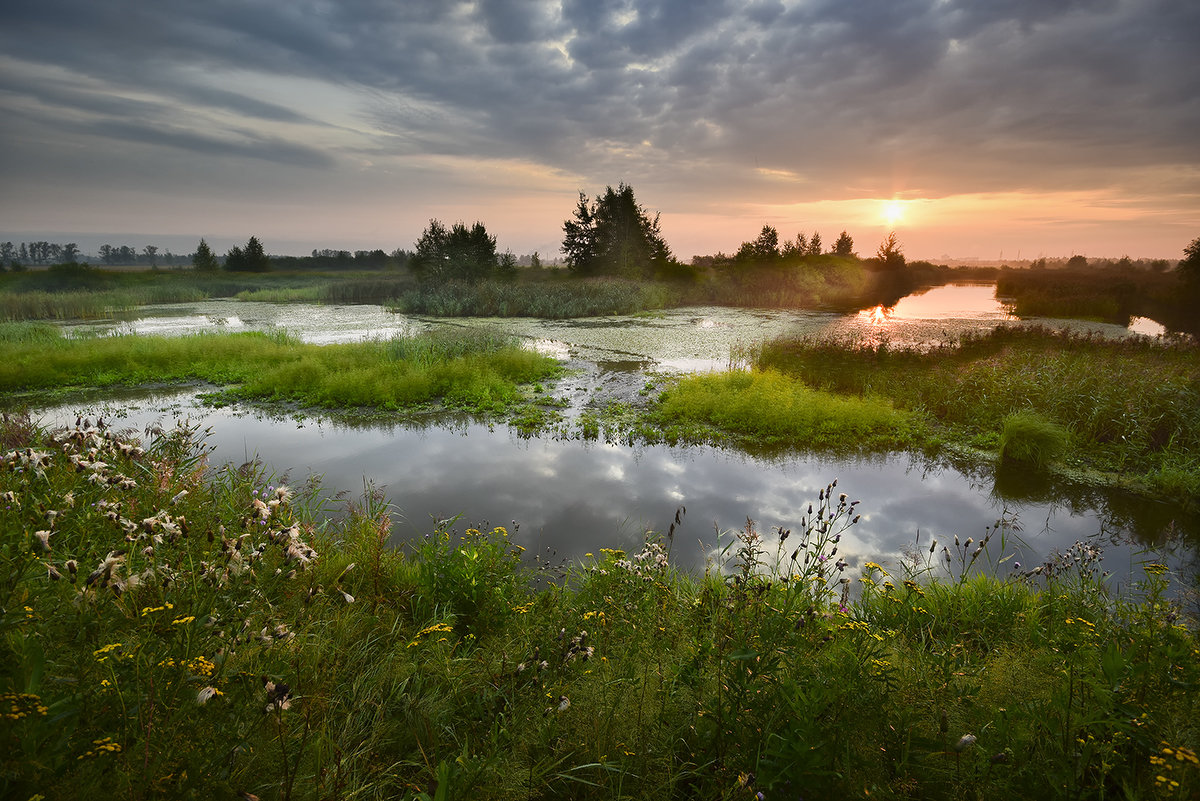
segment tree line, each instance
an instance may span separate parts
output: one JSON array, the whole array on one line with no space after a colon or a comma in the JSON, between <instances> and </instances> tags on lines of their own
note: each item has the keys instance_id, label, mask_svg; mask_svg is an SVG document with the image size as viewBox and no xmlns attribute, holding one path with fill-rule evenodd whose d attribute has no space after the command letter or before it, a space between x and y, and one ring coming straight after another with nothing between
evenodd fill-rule
<instances>
[{"instance_id":1,"label":"tree line","mask_svg":"<svg viewBox=\"0 0 1200 801\"><path fill-rule=\"evenodd\" d=\"M571 216L563 222L561 252L568 270L580 276L616 276L638 279L688 276L703 268L795 267L819 255L858 259L853 240L844 229L827 251L818 230L781 241L778 228L766 223L755 238L742 243L731 257L723 253L693 257L689 266L677 261L661 234L659 213L650 214L637 200L632 186L623 182L592 197L581 191ZM255 272L281 268L356 269L409 268L422 283L452 280L471 282L489 278L512 279L519 265L543 266L538 252L519 259L510 251L499 252L496 239L479 220L468 226L460 220L450 225L433 218L410 250L313 250L310 256L268 256L256 235L218 257L203 238L193 254L181 257L148 244L139 252L129 246L101 245L98 260L105 265L136 264L179 266L190 264L199 271L225 270ZM25 265L88 262L74 242L63 245L44 242L0 243L0 268L19 269ZM908 264L896 233L892 231L879 245L875 255L859 260L871 270L898 271ZM1180 268L1194 283L1200 256L1199 238L1187 246ZM1066 263L1069 268L1089 265L1085 257L1075 256ZM1150 269L1166 270L1166 260L1155 260ZM1136 264L1126 257L1116 264L1132 268ZM1046 259L1031 264L1034 269L1047 267Z\"/></svg>"}]
</instances>

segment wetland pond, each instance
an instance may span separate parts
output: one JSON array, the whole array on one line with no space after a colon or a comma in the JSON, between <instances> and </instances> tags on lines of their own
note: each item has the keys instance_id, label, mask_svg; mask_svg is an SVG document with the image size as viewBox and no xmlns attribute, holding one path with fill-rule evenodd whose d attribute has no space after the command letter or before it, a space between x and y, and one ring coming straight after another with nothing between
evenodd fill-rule
<instances>
[{"instance_id":1,"label":"wetland pond","mask_svg":"<svg viewBox=\"0 0 1200 801\"><path fill-rule=\"evenodd\" d=\"M396 543L432 532L436 520L461 516L456 527L516 527L513 540L544 561L577 560L604 547L637 551L647 530L665 531L681 505L687 509L672 545L672 560L682 568L701 570L752 517L773 554L776 526L795 529L820 490L836 478L839 490L860 501L861 522L846 531L839 549L853 577L868 559L903 574L902 563L925 559L935 539L938 553L956 537L979 539L1003 520L986 553L990 569L1000 575L1034 566L1082 541L1099 546L1118 586L1140 576L1139 563L1158 559L1192 577L1200 520L1178 507L1084 486L1031 484L1023 476L997 475L989 467L958 467L905 453L865 459L806 454L757 454L705 446L628 445L566 436L525 438L501 424L489 425L446 415L423 424L351 423L335 416L287 415L246 408L210 408L192 390L124 392L40 410L40 419L51 424L72 422L78 414L102 416L119 430L186 420L208 430L213 465L261 459L269 473L296 486L316 474L328 493L362 494L366 481L381 489L395 508L393 534ZM328 343L389 336L440 326L486 326L511 333L566 362L567 374L545 393L563 403L568 419L613 400L637 403L665 374L727 369L734 353L785 333L921 346L1010 320L992 285L955 285L909 296L893 306L851 313L711 307L676 309L642 315L565 320L408 317L372 305L326 306L218 300L144 308L134 319L68 327L73 330L176 334L207 330L285 330L307 342ZM1156 332L1148 320L1132 331L1109 325L1045 320L1034 322L1121 336Z\"/></svg>"}]
</instances>

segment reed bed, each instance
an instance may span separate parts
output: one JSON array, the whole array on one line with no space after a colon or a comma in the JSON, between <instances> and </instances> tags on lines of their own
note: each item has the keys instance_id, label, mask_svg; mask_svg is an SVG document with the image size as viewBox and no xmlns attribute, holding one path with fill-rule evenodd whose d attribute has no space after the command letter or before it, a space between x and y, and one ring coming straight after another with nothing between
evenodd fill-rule
<instances>
[{"instance_id":1,"label":"reed bed","mask_svg":"<svg viewBox=\"0 0 1200 801\"><path fill-rule=\"evenodd\" d=\"M764 345L755 362L758 368L780 371L818 389L849 396L887 400L925 420L932 440L968 442L984 449L997 450L1006 421L1013 415L1030 412L1066 433L1067 443L1061 461L1069 466L1097 470L1130 478L1159 493L1195 497L1200 487L1200 349L1185 340L1163 343L1142 338L1114 339L1031 328L1001 327L929 350L899 349L890 346L788 338Z\"/></svg>"},{"instance_id":2,"label":"reed bed","mask_svg":"<svg viewBox=\"0 0 1200 801\"><path fill-rule=\"evenodd\" d=\"M1115 596L1099 571L1099 548L1084 542L1038 566L1012 566L1005 578L986 578L977 567L1002 555L1009 526L1002 520L980 541L922 544L900 563L881 564L838 553L869 501L849 500L831 481L790 528L761 533L752 522L720 534L709 571L699 575L675 570L670 548L689 526L685 512L632 552L598 547L580 563L554 567L523 552L520 529L445 520L416 544L392 548L388 500L372 487L346 506L327 500L316 483L295 484L252 464L211 469L197 430L151 430L141 442L89 421L49 433L20 418L3 418L0 456L0 792L4 797L378 799L872 798L1014 798L1193 797L1200 788L1197 729L1200 671L1194 623L1167 595L1171 577L1161 565L1147 562L1129 593Z\"/></svg>"},{"instance_id":3,"label":"reed bed","mask_svg":"<svg viewBox=\"0 0 1200 801\"><path fill-rule=\"evenodd\" d=\"M393 309L404 313L451 317L465 316L498 317L520 316L559 319L633 313L673 305L668 291L663 285L618 279L573 279L568 280L513 283L486 281L475 283L451 282L436 286L428 286L404 292L393 305Z\"/></svg>"}]
</instances>

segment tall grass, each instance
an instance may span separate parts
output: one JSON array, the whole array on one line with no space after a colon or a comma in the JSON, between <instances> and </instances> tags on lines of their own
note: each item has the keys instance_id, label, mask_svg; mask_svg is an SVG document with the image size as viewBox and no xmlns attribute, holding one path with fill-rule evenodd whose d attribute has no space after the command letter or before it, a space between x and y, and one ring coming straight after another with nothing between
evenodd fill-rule
<instances>
[{"instance_id":1,"label":"tall grass","mask_svg":"<svg viewBox=\"0 0 1200 801\"><path fill-rule=\"evenodd\" d=\"M816 388L845 395L884 399L919 415L945 435L995 450L1006 419L1025 410L1071 432L1070 456L1078 465L1115 473L1139 475L1154 488L1160 471L1167 470L1178 480L1186 472L1193 492L1200 490L1197 456L1200 452L1200 349L1185 342L1163 344L1134 338L1119 340L1034 329L1002 327L927 351L804 339L782 339L765 345L758 360L759 368L779 370Z\"/></svg>"},{"instance_id":2,"label":"tall grass","mask_svg":"<svg viewBox=\"0 0 1200 801\"><path fill-rule=\"evenodd\" d=\"M670 296L665 286L619 279L573 279L532 283L508 283L497 281L472 283L453 282L410 290L401 295L393 305L396 310L405 313L452 317L467 316L511 317L520 316L560 319L618 314L629 314L644 310L661 308L669 304Z\"/></svg>"},{"instance_id":3,"label":"tall grass","mask_svg":"<svg viewBox=\"0 0 1200 801\"><path fill-rule=\"evenodd\" d=\"M755 443L783 444L802 449L858 449L882 443L893 445L905 439L907 416L882 400L839 396L810 388L775 371L737 371L725 373L689 376L663 392L654 415L669 426L707 424L752 439Z\"/></svg>"},{"instance_id":4,"label":"tall grass","mask_svg":"<svg viewBox=\"0 0 1200 801\"><path fill-rule=\"evenodd\" d=\"M6 797L171 798L643 798L1009 798L1192 797L1200 788L1196 641L1192 623L1165 595L1169 577L1153 563L1129 595L1115 596L1097 575L1098 551L1082 544L1044 565L1014 569L1008 581L970 575L966 542L962 572L945 571L940 551L892 565L838 555L863 507L828 484L792 528L761 533L752 522L722 535L710 569L701 576L675 570L669 552L688 525L682 508L668 530L633 553L599 548L547 589L533 590L517 532L446 522L410 550L390 549L390 508L374 489L336 516L315 485L294 486L254 465L209 471L195 431L155 431L141 444L88 424L54 434L8 419L0 438L0 549L0 793Z\"/></svg>"},{"instance_id":5,"label":"tall grass","mask_svg":"<svg viewBox=\"0 0 1200 801\"><path fill-rule=\"evenodd\" d=\"M1069 432L1061 426L1045 419L1035 412L1025 410L1014 413L1005 419L1000 436L998 454L1001 461L1035 467L1044 467L1060 457L1066 451L1069 440Z\"/></svg>"},{"instance_id":6,"label":"tall grass","mask_svg":"<svg viewBox=\"0 0 1200 801\"><path fill-rule=\"evenodd\" d=\"M553 359L522 349L514 340L499 341L467 335L419 335L412 339L319 346L299 343L282 334L248 333L206 333L182 337L119 336L87 339L4 343L0 368L0 390L25 391L183 381L204 381L229 387L229 395L249 399L294 401L307 405L342 408L365 407L393 410L439 401L475 411L499 411L519 398L518 386L552 375L558 366Z\"/></svg>"}]
</instances>

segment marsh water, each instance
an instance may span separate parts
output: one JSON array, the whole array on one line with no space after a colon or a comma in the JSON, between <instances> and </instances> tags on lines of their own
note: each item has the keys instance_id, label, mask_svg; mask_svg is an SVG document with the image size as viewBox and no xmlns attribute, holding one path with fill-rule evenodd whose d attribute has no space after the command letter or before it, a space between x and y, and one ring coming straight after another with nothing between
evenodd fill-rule
<instances>
[{"instance_id":1,"label":"marsh water","mask_svg":"<svg viewBox=\"0 0 1200 801\"><path fill-rule=\"evenodd\" d=\"M996 475L987 467L961 467L904 454L868 459L789 454L752 454L728 449L617 444L566 436L525 438L506 427L445 416L421 424L351 423L339 418L205 407L194 390L126 393L41 410L48 423L73 420L78 413L102 415L116 426L138 430L186 419L208 430L213 463L262 460L278 481L300 482L319 475L328 493L362 493L365 481L383 489L394 508L396 542L426 535L437 521L461 516L459 526L503 525L516 531L515 540L545 560L578 559L603 547L637 549L648 530L664 531L682 505L687 510L673 543L672 559L682 566L701 570L751 517L770 543L774 527L794 528L821 488L837 478L839 490L860 501L861 521L846 532L839 553L854 567L867 560L898 566L958 538L976 540L1003 520L988 549L989 567L1000 573L1034 565L1082 540L1104 545L1105 566L1120 583L1138 575L1139 562L1161 558L1190 573L1200 521L1169 504L1158 504L1084 486L1031 483L1018 475ZM565 361L568 371L547 393L564 401L568 416L618 400L637 403L664 373L726 369L738 353L784 333L921 346L1010 320L992 285L944 286L902 299L896 306L854 312L687 308L641 315L556 321L533 319L440 319L397 315L377 306L285 305L222 300L146 308L134 319L87 325L88 330L175 334L206 330L284 329L306 342L328 343L389 336L440 326L485 326L506 331ZM1053 321L1114 336L1144 333L1111 326Z\"/></svg>"}]
</instances>

